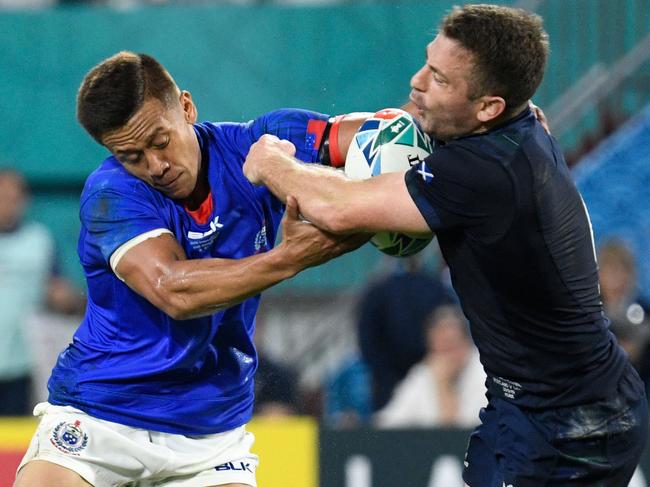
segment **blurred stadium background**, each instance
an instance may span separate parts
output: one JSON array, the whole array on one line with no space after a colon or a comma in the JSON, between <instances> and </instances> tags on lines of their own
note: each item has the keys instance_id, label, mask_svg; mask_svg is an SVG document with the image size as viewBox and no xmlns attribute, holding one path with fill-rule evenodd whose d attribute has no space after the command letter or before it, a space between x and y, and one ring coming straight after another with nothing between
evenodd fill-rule
<instances>
[{"instance_id":1,"label":"blurred stadium background","mask_svg":"<svg viewBox=\"0 0 650 487\"><path fill-rule=\"evenodd\" d=\"M33 193L28 217L46 225L55 237L64 275L83 288L82 273L76 257L78 198L85 178L107 154L77 126L74 115L76 89L88 68L122 48L152 54L169 69L180 86L193 94L201 120L245 121L276 107L302 107L332 114L399 106L407 100L410 75L423 63L424 46L432 37L439 19L455 2L443 0L347 1L320 0L158 1L115 0L111 1L0 0L0 167L13 167L25 174ZM268 357L295 370L305 418L258 419L253 426L259 437L258 452L263 455L259 484L265 487L293 485L308 486L380 487L401 485L394 472L412 471L409 487L455 486L467 434L461 430L377 431L370 428L335 430L322 421L322 385L339 365L357 352L355 304L367 286L399 265L369 247L307 272L268 291L264 300L262 345ZM624 241L636 257L639 296L650 300L650 14L650 0L521 0L492 2L530 9L541 15L550 36L552 52L546 76L534 101L547 112L552 131L563 147L591 214L597 245L616 236ZM0 460L0 485L9 485L10 474L26 445L34 425L31 419L0 420ZM59 348L47 341L37 345L45 375ZM635 481L638 487L650 484L650 461L647 457ZM437 268L440 261L434 244L425 252L426 267ZM57 334L64 344L76 323L62 323Z\"/></svg>"}]
</instances>

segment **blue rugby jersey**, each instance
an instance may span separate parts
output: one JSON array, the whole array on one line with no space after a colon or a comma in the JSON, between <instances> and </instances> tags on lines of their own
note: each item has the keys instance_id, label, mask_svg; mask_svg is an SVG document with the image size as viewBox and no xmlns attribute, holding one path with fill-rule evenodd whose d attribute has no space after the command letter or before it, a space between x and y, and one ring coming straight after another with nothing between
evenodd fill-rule
<instances>
[{"instance_id":1,"label":"blue rugby jersey","mask_svg":"<svg viewBox=\"0 0 650 487\"><path fill-rule=\"evenodd\" d=\"M516 118L486 133L462 137L438 146L426 160L406 173L406 182L411 196L437 238L463 309L470 322L472 334L488 377L487 385L490 393L525 407L536 408L571 406L607 398L614 394L628 362L608 327L599 296L597 269L587 212L556 142L547 134L528 108Z\"/></svg>"},{"instance_id":2,"label":"blue rugby jersey","mask_svg":"<svg viewBox=\"0 0 650 487\"><path fill-rule=\"evenodd\" d=\"M114 157L109 157L87 179L81 198L80 216L82 224L78 244L78 254L85 273L88 289L88 304L85 316L70 345L60 355L49 382L49 403L77 407L95 417L136 427L187 435L201 435L226 431L247 423L253 414L253 376L257 366L257 356L252 339L259 295L207 317L175 321L119 280L110 267L109 260L115 249L136 236L155 229L169 229L184 249L189 259L214 258L238 259L269 250L274 244L284 207L266 188L252 185L243 175L242 166L251 145L265 132L289 140L297 147L296 157L306 162L316 162L326 115L300 110L285 109L269 113L249 123L205 123L195 125L203 162L207 163L213 210L206 224L198 224L181 205L128 173Z\"/></svg>"}]
</instances>

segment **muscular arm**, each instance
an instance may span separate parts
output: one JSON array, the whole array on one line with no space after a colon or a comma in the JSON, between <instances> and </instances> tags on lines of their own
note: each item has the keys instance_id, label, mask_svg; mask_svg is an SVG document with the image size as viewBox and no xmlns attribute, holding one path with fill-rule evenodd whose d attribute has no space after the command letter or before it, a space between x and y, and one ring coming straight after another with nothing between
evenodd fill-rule
<instances>
[{"instance_id":1,"label":"muscular arm","mask_svg":"<svg viewBox=\"0 0 650 487\"><path fill-rule=\"evenodd\" d=\"M384 230L397 231L412 234L432 233L408 192L404 179L404 173L389 173L366 180L356 181L347 179L342 172L327 167L302 164L293 157L291 149L286 142L264 135L251 149L244 165L244 173L251 182L265 185L279 198L283 200L289 195L295 196L305 218L322 228L334 233L373 232Z\"/></svg>"},{"instance_id":2,"label":"muscular arm","mask_svg":"<svg viewBox=\"0 0 650 487\"><path fill-rule=\"evenodd\" d=\"M290 278L305 268L320 264L336 256L360 246L366 239L357 236L342 238L322 232L310 224L299 220L296 202L288 201L287 214L283 223L283 241L271 251L241 259L187 259L183 250L171 233L146 240L127 251L116 266L116 272L128 286L175 319L183 319L210 314L238 303L285 279Z\"/></svg>"}]
</instances>

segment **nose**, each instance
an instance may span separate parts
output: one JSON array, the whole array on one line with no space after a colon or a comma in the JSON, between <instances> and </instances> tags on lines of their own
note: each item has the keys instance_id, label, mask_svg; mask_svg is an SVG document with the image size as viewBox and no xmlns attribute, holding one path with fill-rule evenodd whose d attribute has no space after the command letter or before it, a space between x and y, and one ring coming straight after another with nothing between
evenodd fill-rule
<instances>
[{"instance_id":1,"label":"nose","mask_svg":"<svg viewBox=\"0 0 650 487\"><path fill-rule=\"evenodd\" d=\"M152 151L147 154L146 155L148 166L149 171L152 177L161 177L169 169L170 165L160 154Z\"/></svg>"},{"instance_id":2,"label":"nose","mask_svg":"<svg viewBox=\"0 0 650 487\"><path fill-rule=\"evenodd\" d=\"M415 90L420 91L426 91L427 82L428 70L427 66L424 66L415 73L414 73L410 81L410 87Z\"/></svg>"}]
</instances>

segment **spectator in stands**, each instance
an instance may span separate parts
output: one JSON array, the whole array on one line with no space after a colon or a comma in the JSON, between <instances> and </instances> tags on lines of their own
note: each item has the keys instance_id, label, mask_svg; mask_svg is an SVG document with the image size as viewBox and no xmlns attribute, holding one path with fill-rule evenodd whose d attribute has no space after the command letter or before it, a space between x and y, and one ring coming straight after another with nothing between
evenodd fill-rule
<instances>
[{"instance_id":1,"label":"spectator in stands","mask_svg":"<svg viewBox=\"0 0 650 487\"><path fill-rule=\"evenodd\" d=\"M274 417L289 416L294 415L298 412L297 395L297 377L293 370L260 353L258 348L259 365L256 373L255 384L255 399L254 414L257 416Z\"/></svg>"},{"instance_id":2,"label":"spectator in stands","mask_svg":"<svg viewBox=\"0 0 650 487\"><path fill-rule=\"evenodd\" d=\"M392 398L385 408L378 412L375 417L377 426L386 428L403 427L433 427L437 426L472 427L479 423L478 411L487 404L485 384L486 376L478 357L478 353L470 338L466 321L458 306L444 305L435 310L425 323L427 351L425 358L411 369L406 377L396 388Z\"/></svg>"},{"instance_id":3,"label":"spectator in stands","mask_svg":"<svg viewBox=\"0 0 650 487\"><path fill-rule=\"evenodd\" d=\"M57 0L0 0L0 9L15 10L23 10L28 9L30 10L46 8L56 5Z\"/></svg>"},{"instance_id":4,"label":"spectator in stands","mask_svg":"<svg viewBox=\"0 0 650 487\"><path fill-rule=\"evenodd\" d=\"M10 169L0 169L0 398L0 415L22 415L30 412L30 388L33 368L33 359L26 333L26 321L32 313L48 306L54 310L72 312L83 306L83 297L74 291L67 281L57 275L55 268L55 246L49 231L41 224L25 221L24 217L29 197L25 180L20 173Z\"/></svg>"},{"instance_id":5,"label":"spectator in stands","mask_svg":"<svg viewBox=\"0 0 650 487\"><path fill-rule=\"evenodd\" d=\"M360 301L358 329L360 351L363 359L370 369L372 405L373 412L382 408L388 401L396 384L404 378L410 368L424 357L425 347L423 324L428 314L438 306L452 301L439 278L423 270L417 255L403 260L404 266L369 287Z\"/></svg>"},{"instance_id":6,"label":"spectator in stands","mask_svg":"<svg viewBox=\"0 0 650 487\"><path fill-rule=\"evenodd\" d=\"M618 239L613 239L601 245L598 252L599 274L601 289L601 295L605 310L611 321L611 330L617 337L619 343L627 353L632 363L637 370L645 385L646 394L650 399L650 304L637 293L637 269L634 257L628 246L622 241Z\"/></svg>"},{"instance_id":7,"label":"spectator in stands","mask_svg":"<svg viewBox=\"0 0 650 487\"><path fill-rule=\"evenodd\" d=\"M616 336L620 345L628 355L631 362L638 372L645 386L646 395L650 400L650 324L648 321L636 322L630 320L626 315L613 317L611 321L611 330Z\"/></svg>"},{"instance_id":8,"label":"spectator in stands","mask_svg":"<svg viewBox=\"0 0 650 487\"><path fill-rule=\"evenodd\" d=\"M624 316L616 316L611 321L611 330L617 337L619 343L629 356L630 360L646 383L648 378L643 376L644 356L645 351L650 339L650 326L647 322L635 323Z\"/></svg>"},{"instance_id":9,"label":"spectator in stands","mask_svg":"<svg viewBox=\"0 0 650 487\"><path fill-rule=\"evenodd\" d=\"M637 285L636 266L633 255L626 244L620 240L614 239L603 244L600 248L598 254L599 272L601 296L606 313L612 318L625 319L635 324L639 324L646 320L650 311L650 304L640 297L637 292Z\"/></svg>"},{"instance_id":10,"label":"spectator in stands","mask_svg":"<svg viewBox=\"0 0 650 487\"><path fill-rule=\"evenodd\" d=\"M254 416L279 417L295 415L298 411L298 376L292 368L276 361L265 352L265 317L260 312L256 319L256 328L254 338L256 348L258 355L258 366L255 377L254 410Z\"/></svg>"},{"instance_id":11,"label":"spectator in stands","mask_svg":"<svg viewBox=\"0 0 650 487\"><path fill-rule=\"evenodd\" d=\"M327 379L324 389L324 409L323 420L326 425L332 428L341 429L353 428L365 425L370 420L371 412L370 376L368 367L359 355L354 355L345 360L338 369L333 372Z\"/></svg>"}]
</instances>

